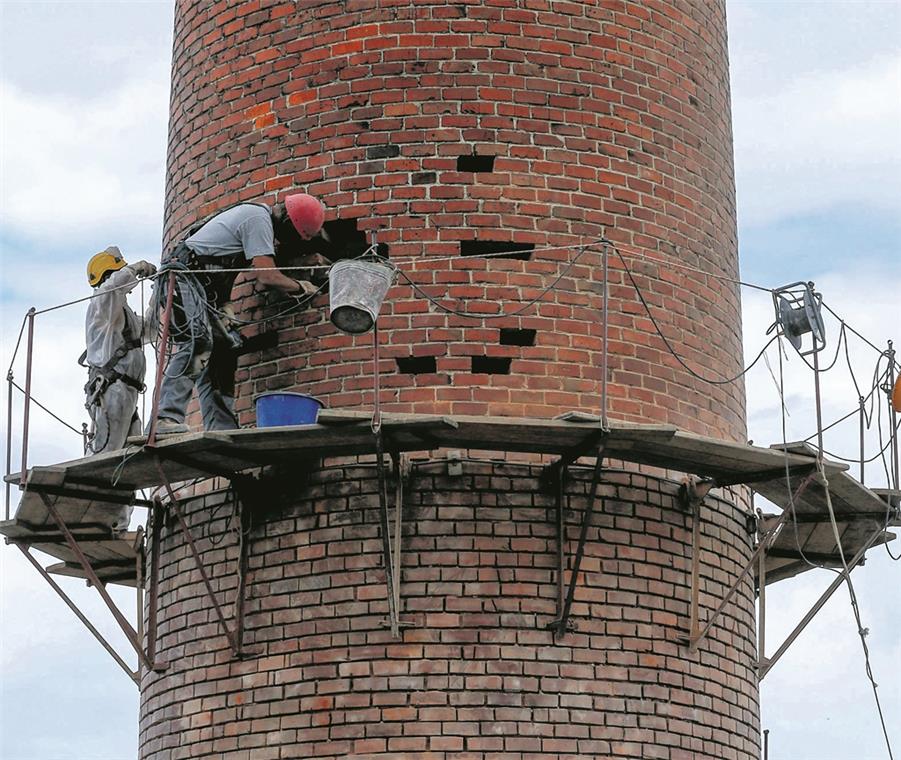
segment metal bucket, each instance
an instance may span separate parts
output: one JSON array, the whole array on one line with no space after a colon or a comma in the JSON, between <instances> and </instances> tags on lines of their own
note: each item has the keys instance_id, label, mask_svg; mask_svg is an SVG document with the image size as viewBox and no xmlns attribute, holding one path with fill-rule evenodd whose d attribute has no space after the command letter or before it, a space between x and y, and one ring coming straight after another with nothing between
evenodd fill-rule
<instances>
[{"instance_id":1,"label":"metal bucket","mask_svg":"<svg viewBox=\"0 0 901 760\"><path fill-rule=\"evenodd\" d=\"M374 325L384 298L394 279L396 268L384 258L378 257L338 261L329 270L330 318L333 324L341 331L352 334L361 334L369 331Z\"/></svg>"},{"instance_id":2,"label":"metal bucket","mask_svg":"<svg viewBox=\"0 0 901 760\"><path fill-rule=\"evenodd\" d=\"M255 404L257 423L258 428L315 424L317 420L319 411L323 406L322 402L312 396L291 392L276 391L263 393L255 397Z\"/></svg>"}]
</instances>

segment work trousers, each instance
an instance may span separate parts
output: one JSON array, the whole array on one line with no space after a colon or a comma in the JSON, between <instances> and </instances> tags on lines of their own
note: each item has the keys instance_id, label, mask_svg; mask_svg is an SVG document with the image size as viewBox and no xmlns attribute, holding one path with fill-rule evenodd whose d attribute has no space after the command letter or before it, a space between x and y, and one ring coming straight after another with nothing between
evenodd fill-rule
<instances>
[{"instance_id":1,"label":"work trousers","mask_svg":"<svg viewBox=\"0 0 901 760\"><path fill-rule=\"evenodd\" d=\"M206 265L210 273L201 274L189 280L183 274L177 278L178 284L173 303L172 318L173 353L166 367L160 389L158 418L184 423L192 391L196 387L205 431L237 429L238 423L234 411L234 379L237 363L234 346L218 326L220 322L210 313L211 307L221 308L228 299L235 274L215 272L222 266ZM171 258L193 269L205 267L183 243L171 253Z\"/></svg>"}]
</instances>

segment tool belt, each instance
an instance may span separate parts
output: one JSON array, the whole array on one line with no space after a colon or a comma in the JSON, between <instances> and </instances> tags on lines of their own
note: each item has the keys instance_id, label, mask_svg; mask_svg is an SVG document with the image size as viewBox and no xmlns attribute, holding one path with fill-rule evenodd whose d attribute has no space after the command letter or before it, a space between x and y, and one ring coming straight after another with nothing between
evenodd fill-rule
<instances>
[{"instance_id":1,"label":"tool belt","mask_svg":"<svg viewBox=\"0 0 901 760\"><path fill-rule=\"evenodd\" d=\"M203 288L209 303L219 309L228 301L237 273L233 271L221 271L238 269L244 262L244 257L239 254L224 256L200 256L184 242L180 242L169 253L168 260L178 262L190 270L194 270L196 278Z\"/></svg>"}]
</instances>

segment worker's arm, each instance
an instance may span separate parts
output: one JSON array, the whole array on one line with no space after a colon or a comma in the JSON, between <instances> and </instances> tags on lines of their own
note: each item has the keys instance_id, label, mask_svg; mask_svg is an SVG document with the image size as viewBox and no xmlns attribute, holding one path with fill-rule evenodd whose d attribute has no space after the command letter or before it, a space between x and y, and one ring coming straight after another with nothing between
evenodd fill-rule
<instances>
[{"instance_id":1,"label":"worker's arm","mask_svg":"<svg viewBox=\"0 0 901 760\"><path fill-rule=\"evenodd\" d=\"M252 260L252 270L248 275L263 287L269 289L274 289L290 295L303 295L315 292L317 288L308 281L299 281L287 276L277 269L274 257L266 256L254 256Z\"/></svg>"}]
</instances>

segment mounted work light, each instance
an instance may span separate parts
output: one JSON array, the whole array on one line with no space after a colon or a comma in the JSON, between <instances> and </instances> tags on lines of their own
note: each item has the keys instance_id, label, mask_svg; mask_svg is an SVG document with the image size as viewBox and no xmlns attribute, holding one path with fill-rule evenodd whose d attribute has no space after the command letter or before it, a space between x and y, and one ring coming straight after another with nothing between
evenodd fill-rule
<instances>
[{"instance_id":1,"label":"mounted work light","mask_svg":"<svg viewBox=\"0 0 901 760\"><path fill-rule=\"evenodd\" d=\"M776 318L776 322L768 329L767 334L775 329L788 340L801 356L818 353L826 346L825 327L821 312L822 296L813 290L813 282L797 282L772 291ZM812 346L805 351L801 350L803 334L811 333Z\"/></svg>"},{"instance_id":2,"label":"mounted work light","mask_svg":"<svg viewBox=\"0 0 901 760\"><path fill-rule=\"evenodd\" d=\"M386 259L375 254L370 254L357 259L342 260L334 264L329 271L330 319L339 330L351 334L362 334L372 329L378 316L382 303L396 275L396 267Z\"/></svg>"}]
</instances>

